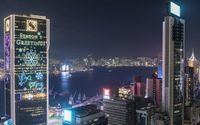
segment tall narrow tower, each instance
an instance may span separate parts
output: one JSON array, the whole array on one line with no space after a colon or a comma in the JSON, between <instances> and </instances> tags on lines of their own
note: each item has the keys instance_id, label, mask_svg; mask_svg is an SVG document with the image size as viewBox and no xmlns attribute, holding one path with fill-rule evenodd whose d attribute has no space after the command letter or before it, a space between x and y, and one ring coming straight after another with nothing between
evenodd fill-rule
<instances>
[{"instance_id":1,"label":"tall narrow tower","mask_svg":"<svg viewBox=\"0 0 200 125\"><path fill-rule=\"evenodd\" d=\"M48 68L49 56L50 26L50 22L46 17L42 16L32 15L28 16L24 15L10 15L4 19L4 36L5 74L6 72L5 81L5 110L7 115L11 116L13 121L14 125L47 125L48 105Z\"/></svg>"},{"instance_id":2,"label":"tall narrow tower","mask_svg":"<svg viewBox=\"0 0 200 125\"><path fill-rule=\"evenodd\" d=\"M162 90L163 94L162 101L162 107L163 111L167 113L169 115L170 119L170 125L183 125L184 111L184 84L183 86L184 80L184 69L185 47L185 23L184 19L181 19L181 9L179 5L173 2L168 2L168 11L167 15L164 20L163 25L163 83Z\"/></svg>"}]
</instances>

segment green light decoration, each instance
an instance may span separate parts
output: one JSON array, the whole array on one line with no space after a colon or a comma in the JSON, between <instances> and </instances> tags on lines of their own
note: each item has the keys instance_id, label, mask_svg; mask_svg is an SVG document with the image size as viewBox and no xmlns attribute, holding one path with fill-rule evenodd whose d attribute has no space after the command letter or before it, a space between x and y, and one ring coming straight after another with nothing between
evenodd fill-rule
<instances>
[{"instance_id":1,"label":"green light decoration","mask_svg":"<svg viewBox=\"0 0 200 125\"><path fill-rule=\"evenodd\" d=\"M28 85L31 90L34 88L35 88L36 84L36 82L29 82Z\"/></svg>"},{"instance_id":2,"label":"green light decoration","mask_svg":"<svg viewBox=\"0 0 200 125\"><path fill-rule=\"evenodd\" d=\"M31 75L26 75L25 71L24 71L18 75L19 82L18 85L24 89L26 88L27 89L31 90L35 90L43 92L44 90L44 83L39 80L41 80L45 77L43 75L41 72L37 72L35 75L36 80L33 80Z\"/></svg>"},{"instance_id":3,"label":"green light decoration","mask_svg":"<svg viewBox=\"0 0 200 125\"><path fill-rule=\"evenodd\" d=\"M30 90L41 90L39 91L43 92L44 88L43 82L29 82L29 84L28 85Z\"/></svg>"}]
</instances>

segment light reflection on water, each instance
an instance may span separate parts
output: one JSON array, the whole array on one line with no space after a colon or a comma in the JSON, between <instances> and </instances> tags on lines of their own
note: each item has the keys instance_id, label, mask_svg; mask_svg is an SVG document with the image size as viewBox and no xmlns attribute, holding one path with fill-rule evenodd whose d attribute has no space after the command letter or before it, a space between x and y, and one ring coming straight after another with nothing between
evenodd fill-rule
<instances>
[{"instance_id":1,"label":"light reflection on water","mask_svg":"<svg viewBox=\"0 0 200 125\"><path fill-rule=\"evenodd\" d=\"M117 68L97 68L93 71L83 72L79 72L73 73L71 74L67 72L63 72L60 74L55 76L51 76L50 79L50 89L53 88L53 93L59 93L55 95L56 98L51 98L50 103L50 104L55 105L59 103L63 106L65 106L68 102L69 96L72 95L74 96L74 100L77 100L79 93L81 94L81 98L84 94L88 97L94 96L102 93L102 88L108 87L110 88L131 83L132 81L133 76L142 76L142 81L146 82L145 81L148 76L151 76L155 68L137 67L121 67Z\"/></svg>"},{"instance_id":2,"label":"light reflection on water","mask_svg":"<svg viewBox=\"0 0 200 125\"><path fill-rule=\"evenodd\" d=\"M68 87L68 83L69 79L71 76L72 75L68 72L62 72L61 75L61 85L63 90L68 90L69 88Z\"/></svg>"},{"instance_id":3,"label":"light reflection on water","mask_svg":"<svg viewBox=\"0 0 200 125\"><path fill-rule=\"evenodd\" d=\"M68 72L62 72L61 74L55 75L50 75L49 78L49 88L51 93L50 98L50 104L55 104L61 103L62 105L67 103L70 95L74 95L77 90L76 99L78 93L81 93L81 95L86 94L87 97L93 96L97 94L98 92L100 95L101 91L102 93L101 88L108 87L110 87L118 85L122 83L128 83L132 82L132 77L138 75L142 76L144 83L146 77L151 76L152 72L156 69L155 68L137 67L122 67L118 68L98 68L91 72L81 72L73 73L72 75ZM0 84L0 115L3 111L3 100L3 88L3 84Z\"/></svg>"}]
</instances>

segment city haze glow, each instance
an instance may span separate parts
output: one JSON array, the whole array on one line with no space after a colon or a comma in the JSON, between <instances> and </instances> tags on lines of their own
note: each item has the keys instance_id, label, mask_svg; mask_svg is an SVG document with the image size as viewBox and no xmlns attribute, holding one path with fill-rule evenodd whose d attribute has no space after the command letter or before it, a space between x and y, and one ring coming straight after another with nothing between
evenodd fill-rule
<instances>
[{"instance_id":1,"label":"city haze glow","mask_svg":"<svg viewBox=\"0 0 200 125\"><path fill-rule=\"evenodd\" d=\"M175 15L180 17L180 12L181 14L180 10L180 6L172 2L170 2L170 12Z\"/></svg>"}]
</instances>

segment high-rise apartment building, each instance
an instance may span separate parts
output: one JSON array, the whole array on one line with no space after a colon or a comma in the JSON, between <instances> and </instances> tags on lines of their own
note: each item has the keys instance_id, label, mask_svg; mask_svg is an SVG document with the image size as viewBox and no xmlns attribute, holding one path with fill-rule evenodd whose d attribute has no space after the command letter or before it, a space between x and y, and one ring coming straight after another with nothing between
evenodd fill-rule
<instances>
[{"instance_id":1,"label":"high-rise apartment building","mask_svg":"<svg viewBox=\"0 0 200 125\"><path fill-rule=\"evenodd\" d=\"M157 105L159 107L161 106L162 98L162 80L158 78L147 78L146 81L146 96L144 97L149 98L154 102L154 105Z\"/></svg>"},{"instance_id":2,"label":"high-rise apartment building","mask_svg":"<svg viewBox=\"0 0 200 125\"><path fill-rule=\"evenodd\" d=\"M105 113L107 114L108 118L108 125L135 125L136 121L135 104L136 103L132 100L117 98L113 98L111 99L105 99L103 100L104 108L103 108Z\"/></svg>"},{"instance_id":3,"label":"high-rise apartment building","mask_svg":"<svg viewBox=\"0 0 200 125\"><path fill-rule=\"evenodd\" d=\"M155 110L156 108L152 106L153 107L149 106L151 107L144 107L136 110L137 114L137 124L135 125L155 125Z\"/></svg>"},{"instance_id":4,"label":"high-rise apartment building","mask_svg":"<svg viewBox=\"0 0 200 125\"><path fill-rule=\"evenodd\" d=\"M135 96L144 97L145 95L145 87L146 87L144 83L140 82L136 82L138 83L133 83L132 86L132 90L133 96Z\"/></svg>"},{"instance_id":5,"label":"high-rise apartment building","mask_svg":"<svg viewBox=\"0 0 200 125\"><path fill-rule=\"evenodd\" d=\"M184 87L185 93L184 91L185 99L185 105L187 106L191 106L194 100L194 68L192 67L186 66L185 69L185 83L184 85L185 89Z\"/></svg>"},{"instance_id":6,"label":"high-rise apartment building","mask_svg":"<svg viewBox=\"0 0 200 125\"><path fill-rule=\"evenodd\" d=\"M103 110L108 118L108 125L135 125L136 123L136 101L135 100L137 100L138 104L139 103L141 102L136 99L133 99L132 97L131 88L125 87L123 87L119 88L117 93L115 93L112 97L110 92L112 91L109 89L104 89L103 100Z\"/></svg>"},{"instance_id":7,"label":"high-rise apartment building","mask_svg":"<svg viewBox=\"0 0 200 125\"><path fill-rule=\"evenodd\" d=\"M50 21L45 16L31 15L28 16L24 15L10 15L4 19L4 36L5 74L5 108L6 114L12 118L14 125L47 125L48 117L47 119L48 111L48 71L49 51L48 53L50 42Z\"/></svg>"}]
</instances>

